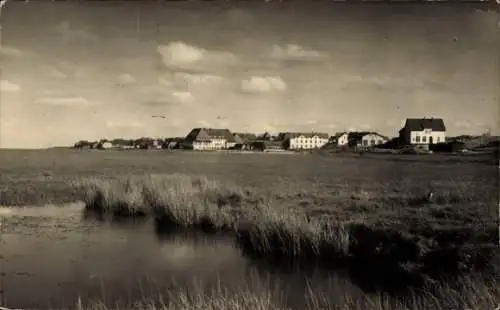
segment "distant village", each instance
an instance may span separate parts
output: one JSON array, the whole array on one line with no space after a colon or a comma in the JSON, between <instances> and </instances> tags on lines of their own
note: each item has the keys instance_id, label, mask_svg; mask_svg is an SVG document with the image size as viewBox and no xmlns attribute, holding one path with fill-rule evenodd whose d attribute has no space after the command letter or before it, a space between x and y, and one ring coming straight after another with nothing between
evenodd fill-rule
<instances>
[{"instance_id":1,"label":"distant village","mask_svg":"<svg viewBox=\"0 0 500 310\"><path fill-rule=\"evenodd\" d=\"M128 139L118 138L110 140L104 139L97 141L79 141L72 147L80 149L98 149L102 150L111 149L179 149L201 151L211 151L230 150L276 152L291 151L308 151L320 149L340 150L344 149L359 150L403 150L409 152L427 152L438 151L449 152L493 144L498 145L498 139L489 139L490 135L486 134L474 137L470 136L447 137L444 121L440 118L409 118L399 132L398 137L390 138L375 132L366 131L360 132L339 132L332 136L326 133L318 132L283 132L273 135L267 132L262 134L232 132L230 129L204 128L194 128L184 137L158 138L148 138Z\"/></svg>"}]
</instances>

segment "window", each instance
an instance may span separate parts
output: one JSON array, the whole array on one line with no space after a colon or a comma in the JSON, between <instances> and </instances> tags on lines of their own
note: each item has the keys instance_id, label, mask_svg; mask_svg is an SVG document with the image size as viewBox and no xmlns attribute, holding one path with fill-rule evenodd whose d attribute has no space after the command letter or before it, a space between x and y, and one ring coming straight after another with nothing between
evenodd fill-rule
<instances>
[{"instance_id":1,"label":"window","mask_svg":"<svg viewBox=\"0 0 500 310\"><path fill-rule=\"evenodd\" d=\"M426 136L423 136L422 138L422 142L424 142L425 144L426 140Z\"/></svg>"},{"instance_id":2,"label":"window","mask_svg":"<svg viewBox=\"0 0 500 310\"><path fill-rule=\"evenodd\" d=\"M419 143L420 141L420 136L416 136L416 142Z\"/></svg>"},{"instance_id":3,"label":"window","mask_svg":"<svg viewBox=\"0 0 500 310\"><path fill-rule=\"evenodd\" d=\"M362 142L363 146L367 146L368 144L368 140L363 140Z\"/></svg>"},{"instance_id":4,"label":"window","mask_svg":"<svg viewBox=\"0 0 500 310\"><path fill-rule=\"evenodd\" d=\"M375 145L375 141L373 138L371 141L371 145Z\"/></svg>"},{"instance_id":5,"label":"window","mask_svg":"<svg viewBox=\"0 0 500 310\"><path fill-rule=\"evenodd\" d=\"M439 143L440 141L440 137L437 137L436 141Z\"/></svg>"},{"instance_id":6,"label":"window","mask_svg":"<svg viewBox=\"0 0 500 310\"><path fill-rule=\"evenodd\" d=\"M383 141L379 139L378 142L378 144L382 144L383 142Z\"/></svg>"}]
</instances>

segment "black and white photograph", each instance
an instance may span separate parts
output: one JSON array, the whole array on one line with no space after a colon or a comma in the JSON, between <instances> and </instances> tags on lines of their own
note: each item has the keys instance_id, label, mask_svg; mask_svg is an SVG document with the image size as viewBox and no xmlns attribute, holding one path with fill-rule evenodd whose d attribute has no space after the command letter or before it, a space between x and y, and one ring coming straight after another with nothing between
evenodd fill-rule
<instances>
[{"instance_id":1,"label":"black and white photograph","mask_svg":"<svg viewBox=\"0 0 500 310\"><path fill-rule=\"evenodd\" d=\"M50 309L101 310L451 310L500 310L499 152L500 136L500 5L498 1L350 0L100 0L0 0L0 310Z\"/></svg>"}]
</instances>

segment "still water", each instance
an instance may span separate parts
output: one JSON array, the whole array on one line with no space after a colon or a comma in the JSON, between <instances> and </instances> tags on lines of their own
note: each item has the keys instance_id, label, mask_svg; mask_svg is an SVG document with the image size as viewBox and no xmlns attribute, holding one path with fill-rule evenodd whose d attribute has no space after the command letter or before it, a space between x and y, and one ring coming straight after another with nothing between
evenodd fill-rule
<instances>
[{"instance_id":1,"label":"still water","mask_svg":"<svg viewBox=\"0 0 500 310\"><path fill-rule=\"evenodd\" d=\"M353 297L363 295L360 289L349 281L347 275L341 272L330 273L271 267L246 257L235 245L233 237L198 235L194 233L158 235L152 222L105 222L84 215L82 204L73 204L64 206L9 208L0 208L2 230L0 248L3 259L0 263L4 275L1 283L3 287L3 306L14 308L67 308L74 307L79 296L83 301L100 300L112 305L123 302L127 303L146 298L154 298L162 293L176 289L209 291L220 286L235 290L243 288L258 292L268 288L279 293L279 300L288 306L300 309L306 307L306 290L320 288L331 297L349 295Z\"/></svg>"}]
</instances>

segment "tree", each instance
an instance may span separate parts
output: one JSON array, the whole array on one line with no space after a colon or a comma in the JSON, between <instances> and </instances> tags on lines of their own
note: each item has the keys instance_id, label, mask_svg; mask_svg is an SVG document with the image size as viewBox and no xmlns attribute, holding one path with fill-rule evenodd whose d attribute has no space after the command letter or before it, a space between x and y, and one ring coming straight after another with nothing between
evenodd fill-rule
<instances>
[{"instance_id":1,"label":"tree","mask_svg":"<svg viewBox=\"0 0 500 310\"><path fill-rule=\"evenodd\" d=\"M258 140L265 141L270 141L272 137L270 133L266 131L265 133L257 137Z\"/></svg>"}]
</instances>

